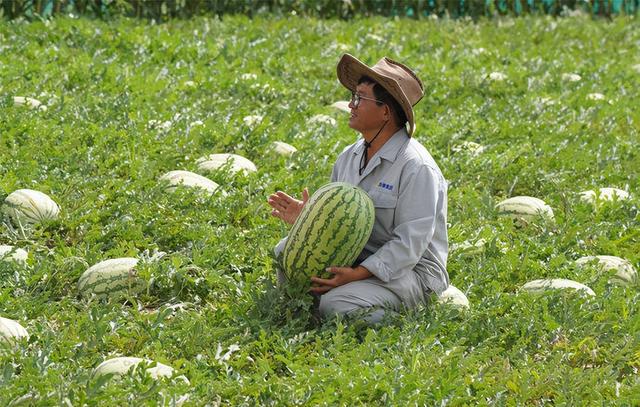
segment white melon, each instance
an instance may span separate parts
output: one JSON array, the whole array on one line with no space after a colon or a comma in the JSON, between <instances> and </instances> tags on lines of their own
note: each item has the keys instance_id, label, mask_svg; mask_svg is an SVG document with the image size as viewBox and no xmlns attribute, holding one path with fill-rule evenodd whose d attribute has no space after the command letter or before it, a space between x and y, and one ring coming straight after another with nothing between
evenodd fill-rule
<instances>
[{"instance_id":1,"label":"white melon","mask_svg":"<svg viewBox=\"0 0 640 407\"><path fill-rule=\"evenodd\" d=\"M28 224L33 224L57 219L60 211L59 206L47 195L39 191L28 189L20 189L13 192L6 197L3 208L3 212L9 216L15 223Z\"/></svg>"},{"instance_id":2,"label":"white melon","mask_svg":"<svg viewBox=\"0 0 640 407\"><path fill-rule=\"evenodd\" d=\"M614 273L615 274L611 278L612 281L625 284L628 283L634 283L637 278L637 272L630 261L616 256L600 255L596 256L588 256L582 257L576 260L576 265L583 267L591 263L595 263L601 270Z\"/></svg>"},{"instance_id":3,"label":"white melon","mask_svg":"<svg viewBox=\"0 0 640 407\"><path fill-rule=\"evenodd\" d=\"M29 335L25 328L19 323L11 319L0 317L0 341L11 344L14 343L22 338L29 338Z\"/></svg>"},{"instance_id":4,"label":"white melon","mask_svg":"<svg viewBox=\"0 0 640 407\"><path fill-rule=\"evenodd\" d=\"M551 290L573 289L574 290L582 291L591 296L595 296L595 294L591 288L581 283L572 280L559 278L557 279L541 279L530 281L522 286L523 290L535 293L539 293Z\"/></svg>"},{"instance_id":5,"label":"white melon","mask_svg":"<svg viewBox=\"0 0 640 407\"><path fill-rule=\"evenodd\" d=\"M243 172L248 173L257 171L255 164L246 158L236 154L212 154L208 156L200 158L196 162L199 170L204 171L215 171L228 165L230 170L232 173Z\"/></svg>"},{"instance_id":6,"label":"white melon","mask_svg":"<svg viewBox=\"0 0 640 407\"><path fill-rule=\"evenodd\" d=\"M134 357L116 357L103 362L94 369L93 374L94 379L107 374L112 374L116 376L120 376L126 374L131 369L135 370L140 363L148 364L153 362L145 359ZM164 364L157 362L154 367L147 368L146 370L151 377L157 380L162 377L169 378L173 376L174 372L173 368Z\"/></svg>"},{"instance_id":7,"label":"white melon","mask_svg":"<svg viewBox=\"0 0 640 407\"><path fill-rule=\"evenodd\" d=\"M175 170L164 174L159 179L162 181L166 181L171 185L166 189L169 191L174 191L176 187L182 185L188 187L198 188L213 193L219 188L219 185L213 181L203 176L189 171Z\"/></svg>"},{"instance_id":8,"label":"white melon","mask_svg":"<svg viewBox=\"0 0 640 407\"><path fill-rule=\"evenodd\" d=\"M593 101L598 101L605 100L605 96L603 94L599 93L591 93L587 95L587 99Z\"/></svg>"},{"instance_id":9,"label":"white melon","mask_svg":"<svg viewBox=\"0 0 640 407\"><path fill-rule=\"evenodd\" d=\"M244 124L249 127L253 127L260 124L263 120L263 116L259 115L248 115L250 116L245 116L243 119Z\"/></svg>"},{"instance_id":10,"label":"white melon","mask_svg":"<svg viewBox=\"0 0 640 407\"><path fill-rule=\"evenodd\" d=\"M337 124L336 120L330 116L322 114L312 116L308 121L308 125L325 125L335 127Z\"/></svg>"},{"instance_id":11,"label":"white melon","mask_svg":"<svg viewBox=\"0 0 640 407\"><path fill-rule=\"evenodd\" d=\"M22 264L26 263L27 257L28 259L28 254L25 250L8 245L0 245L0 261L11 261Z\"/></svg>"},{"instance_id":12,"label":"white melon","mask_svg":"<svg viewBox=\"0 0 640 407\"><path fill-rule=\"evenodd\" d=\"M347 112L345 113L350 113L351 111L350 106L349 108L350 101L336 101L330 106L340 111Z\"/></svg>"},{"instance_id":13,"label":"white melon","mask_svg":"<svg viewBox=\"0 0 640 407\"><path fill-rule=\"evenodd\" d=\"M588 190L580 192L580 199L585 202L593 204L598 200L606 201L623 200L628 200L630 197L628 192L617 188L607 187L599 188L597 191L593 190Z\"/></svg>"},{"instance_id":14,"label":"white melon","mask_svg":"<svg viewBox=\"0 0 640 407\"><path fill-rule=\"evenodd\" d=\"M457 152L466 152L473 156L476 156L482 153L486 149L482 145L472 141L463 141L463 142L452 147L452 151Z\"/></svg>"},{"instance_id":15,"label":"white melon","mask_svg":"<svg viewBox=\"0 0 640 407\"><path fill-rule=\"evenodd\" d=\"M454 243L450 245L449 250L450 253L458 253L461 255L472 255L482 253L485 249L486 243L485 239L482 238L473 243L468 240L460 243Z\"/></svg>"},{"instance_id":16,"label":"white melon","mask_svg":"<svg viewBox=\"0 0 640 407\"><path fill-rule=\"evenodd\" d=\"M488 78L493 81L499 82L503 81L507 79L507 77L504 73L500 72L493 72L489 74Z\"/></svg>"},{"instance_id":17,"label":"white melon","mask_svg":"<svg viewBox=\"0 0 640 407\"><path fill-rule=\"evenodd\" d=\"M442 304L447 303L451 304L455 306L469 309L470 305L469 301L465 294L457 288L450 284L448 288L443 292L440 295L437 302Z\"/></svg>"},{"instance_id":18,"label":"white melon","mask_svg":"<svg viewBox=\"0 0 640 407\"><path fill-rule=\"evenodd\" d=\"M88 296L94 295L99 298L120 298L127 293L132 294L136 294L146 287L144 281L139 278L135 269L139 259L133 258L117 258L100 262L87 269L81 276L78 282L78 290L82 296Z\"/></svg>"},{"instance_id":19,"label":"white melon","mask_svg":"<svg viewBox=\"0 0 640 407\"><path fill-rule=\"evenodd\" d=\"M509 216L517 220L528 222L536 219L540 216L550 220L554 219L553 209L540 199L528 196L516 196L502 201L496 205L496 208L500 214Z\"/></svg>"},{"instance_id":20,"label":"white melon","mask_svg":"<svg viewBox=\"0 0 640 407\"><path fill-rule=\"evenodd\" d=\"M271 145L271 149L277 154L283 156L290 156L297 152L297 149L293 146L289 144L279 141L274 141Z\"/></svg>"},{"instance_id":21,"label":"white melon","mask_svg":"<svg viewBox=\"0 0 640 407\"><path fill-rule=\"evenodd\" d=\"M578 82L583 78L579 75L574 73L566 73L562 75L562 80L565 82Z\"/></svg>"},{"instance_id":22,"label":"white melon","mask_svg":"<svg viewBox=\"0 0 640 407\"><path fill-rule=\"evenodd\" d=\"M38 100L30 97L15 96L14 99L14 105L19 106L25 106L34 109L39 109L43 111L47 111L47 106L43 104Z\"/></svg>"}]
</instances>

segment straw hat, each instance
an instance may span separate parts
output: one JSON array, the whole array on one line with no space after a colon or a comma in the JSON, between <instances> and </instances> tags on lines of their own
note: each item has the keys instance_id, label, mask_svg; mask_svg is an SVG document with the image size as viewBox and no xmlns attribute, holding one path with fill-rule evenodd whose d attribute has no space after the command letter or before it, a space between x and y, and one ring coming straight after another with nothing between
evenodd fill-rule
<instances>
[{"instance_id":1,"label":"straw hat","mask_svg":"<svg viewBox=\"0 0 640 407\"><path fill-rule=\"evenodd\" d=\"M408 133L411 137L415 128L415 123L414 114L412 106L419 102L424 95L423 86L421 82L414 72L404 65L385 57L378 61L373 67L369 67L350 54L344 54L337 65L337 75L340 82L350 91L355 92L358 82L362 76L368 76L382 86L399 104L403 110L407 118L409 125Z\"/></svg>"}]
</instances>

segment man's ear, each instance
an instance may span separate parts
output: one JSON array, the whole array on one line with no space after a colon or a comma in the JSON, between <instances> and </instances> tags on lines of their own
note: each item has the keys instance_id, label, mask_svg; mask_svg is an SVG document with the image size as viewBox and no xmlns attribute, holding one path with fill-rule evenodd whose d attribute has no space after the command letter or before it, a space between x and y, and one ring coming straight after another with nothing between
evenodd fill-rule
<instances>
[{"instance_id":1,"label":"man's ear","mask_svg":"<svg viewBox=\"0 0 640 407\"><path fill-rule=\"evenodd\" d=\"M385 110L384 117L385 121L390 121L392 116L391 113L390 108L386 103L385 106Z\"/></svg>"}]
</instances>

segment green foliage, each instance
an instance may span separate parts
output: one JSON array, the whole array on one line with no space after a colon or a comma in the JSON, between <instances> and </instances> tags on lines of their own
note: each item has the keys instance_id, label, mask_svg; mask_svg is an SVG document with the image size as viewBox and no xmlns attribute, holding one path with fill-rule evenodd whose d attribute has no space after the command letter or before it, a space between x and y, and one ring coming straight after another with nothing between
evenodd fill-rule
<instances>
[{"instance_id":1,"label":"green foliage","mask_svg":"<svg viewBox=\"0 0 640 407\"><path fill-rule=\"evenodd\" d=\"M160 25L117 17L108 23L65 17L30 24L20 19L0 24L0 199L22 187L47 192L61 207L60 219L23 232L1 219L0 241L29 251L26 265L0 261L0 316L19 321L31 335L13 346L0 344L0 405L206 405L323 405L638 404L640 391L640 285L614 286L595 268L578 269L573 262L584 255L610 254L640 265L639 163L637 146L640 127L638 53L640 30L637 20L624 16L607 23L586 17L497 19L492 21L355 19L351 21L230 16L172 21ZM416 106L417 138L429 148L449 182L450 243L486 239L485 250L465 255L452 251L448 265L452 283L466 293L472 305L468 312L435 303L412 311L375 330L346 320L317 321L311 296L294 300L275 286L272 248L289 229L268 214L267 195L279 189L298 195L306 185L312 192L328 181L334 158L358 136L347 127L346 116L328 105L349 95L335 80L335 63L347 51L372 64L385 54L414 67L426 85L426 97ZM139 275L148 282L146 292L122 302L79 298L76 285L81 273L101 260L127 256L140 258ZM242 154L257 164L258 173L234 175L225 170L208 174L227 193L208 196L183 188L169 194L157 179L171 169L197 170L197 158L219 152ZM495 214L494 204L514 194L540 197L555 210L556 224L535 222L524 229ZM156 382L141 368L120 378L95 379L91 372L101 361L118 356L135 356L170 365L189 380L165 379ZM529 295L518 290L526 281L549 277L570 278L589 285L597 294L592 298L569 292ZM608 185L631 191L630 201L581 203L578 192ZM274 140L288 142L299 150L291 159L266 153ZM13 96L30 96L48 105L46 112L13 105ZM338 125L308 122L316 114L331 115ZM486 147L480 154L459 146L470 140ZM257 125L242 120L249 115L263 116ZM582 76L578 82L562 79L567 72ZM507 75L504 81L491 80L492 71ZM590 100L591 93L603 93L605 100Z\"/></svg>"},{"instance_id":2,"label":"green foliage","mask_svg":"<svg viewBox=\"0 0 640 407\"><path fill-rule=\"evenodd\" d=\"M582 2L574 0L361 0L0 0L0 14L10 18L25 17L30 19L47 18L54 15L67 14L108 18L123 16L152 19L158 21L166 21L173 18L187 18L198 16L244 15L250 17L270 15L284 16L293 15L322 18L335 18L348 19L373 16L402 17L417 19L432 17L447 17L454 18L469 17L475 20L483 17L518 16L529 14L568 15L578 12L610 17L618 14L636 15L640 7L638 0L590 0Z\"/></svg>"}]
</instances>

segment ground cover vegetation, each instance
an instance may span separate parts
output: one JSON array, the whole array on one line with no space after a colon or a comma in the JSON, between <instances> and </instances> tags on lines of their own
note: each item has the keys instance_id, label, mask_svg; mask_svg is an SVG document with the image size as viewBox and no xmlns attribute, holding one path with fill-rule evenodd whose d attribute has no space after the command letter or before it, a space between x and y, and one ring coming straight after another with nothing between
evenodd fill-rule
<instances>
[{"instance_id":1,"label":"ground cover vegetation","mask_svg":"<svg viewBox=\"0 0 640 407\"><path fill-rule=\"evenodd\" d=\"M245 15L251 17L270 15L284 16L289 15L322 18L337 18L346 19L371 16L402 17L417 19L438 17L479 19L485 17L535 15L569 15L579 12L608 17L619 15L637 15L640 5L640 0L425 0L223 0L0 0L0 17L17 18L40 19L62 14L70 14L108 19L117 16L123 16L152 19L158 21L164 21L174 18L188 18L196 16L204 16Z\"/></svg>"},{"instance_id":2,"label":"ground cover vegetation","mask_svg":"<svg viewBox=\"0 0 640 407\"><path fill-rule=\"evenodd\" d=\"M3 22L0 26L0 201L17 189L34 189L48 194L60 207L59 218L22 229L3 214L0 243L28 251L26 261L0 261L0 316L19 322L30 336L0 343L0 405L139 405L440 404L638 404L640 400L640 299L638 283L616 284L592 262L579 268L575 261L586 255L613 255L629 260L636 269L640 260L639 153L640 25L630 17L598 22L585 18L522 18L479 22L358 19L352 21L234 17L153 24L124 19L105 22L66 18L42 22ZM308 299L290 300L274 287L273 246L289 229L269 214L266 196L279 189L299 193L307 185L312 192L327 182L334 158L358 136L347 127L347 114L330 105L349 96L336 80L335 66L342 52L349 52L372 64L385 54L413 66L425 83L426 95L417 108L417 138L429 148L449 181L450 273L452 283L468 296L470 309L433 302L374 329L339 320L318 323L308 314ZM78 294L78 279L88 268L104 260L124 257L138 258L137 272L146 283L142 292L108 300ZM160 177L171 170L201 171L196 159L215 153L236 153L253 161L258 171L232 172L230 166L203 174L220 185L212 194L184 187L170 191ZM496 203L519 194L541 199L554 211L554 220L540 216L519 223L497 213ZM134 369L119 378L93 372L103 361L120 356L148 359L148 368L175 368L174 377L154 379L153 370ZM596 295L573 290L551 290L537 295L520 289L526 282L544 278L567 278L589 286ZM629 199L581 199L581 191L613 186L629 193ZM296 147L294 155L277 155L271 145L276 140ZM43 104L36 106L14 97L32 97Z\"/></svg>"}]
</instances>

